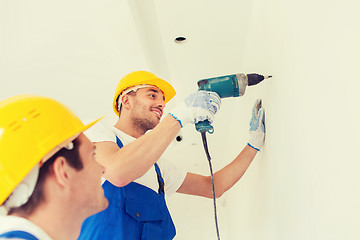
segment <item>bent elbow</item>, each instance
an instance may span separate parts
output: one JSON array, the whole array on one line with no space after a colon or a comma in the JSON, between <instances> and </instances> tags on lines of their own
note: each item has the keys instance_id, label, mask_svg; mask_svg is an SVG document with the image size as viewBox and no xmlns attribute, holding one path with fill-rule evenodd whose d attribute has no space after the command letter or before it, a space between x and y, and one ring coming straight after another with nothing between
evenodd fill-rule
<instances>
[{"instance_id":1,"label":"bent elbow","mask_svg":"<svg viewBox=\"0 0 360 240\"><path fill-rule=\"evenodd\" d=\"M214 194L212 191L210 192L205 195L202 195L207 198L212 199L214 198ZM223 194L225 192L219 192L215 191L215 197L216 199L220 198Z\"/></svg>"},{"instance_id":2,"label":"bent elbow","mask_svg":"<svg viewBox=\"0 0 360 240\"><path fill-rule=\"evenodd\" d=\"M217 199L221 197L224 193L224 191L216 191L215 194L215 198Z\"/></svg>"},{"instance_id":3,"label":"bent elbow","mask_svg":"<svg viewBox=\"0 0 360 240\"><path fill-rule=\"evenodd\" d=\"M223 191L220 189L215 188L215 195L212 190L210 190L206 193L206 197L209 198L214 198L214 194L216 199L217 199L221 197L224 193L226 191Z\"/></svg>"},{"instance_id":4,"label":"bent elbow","mask_svg":"<svg viewBox=\"0 0 360 240\"><path fill-rule=\"evenodd\" d=\"M218 183L213 186L212 183L210 176L206 179L206 186L207 184L205 196L208 198L214 198L214 195L215 195L215 198L220 198L225 192L225 190L222 184ZM214 187L215 193L215 194L214 194L213 189Z\"/></svg>"}]
</instances>

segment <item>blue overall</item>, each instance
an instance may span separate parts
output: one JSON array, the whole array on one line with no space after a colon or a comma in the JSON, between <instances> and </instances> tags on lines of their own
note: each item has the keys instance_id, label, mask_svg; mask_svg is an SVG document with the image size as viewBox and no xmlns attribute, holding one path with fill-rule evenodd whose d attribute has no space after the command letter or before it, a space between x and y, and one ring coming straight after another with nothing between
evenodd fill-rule
<instances>
[{"instance_id":1,"label":"blue overall","mask_svg":"<svg viewBox=\"0 0 360 240\"><path fill-rule=\"evenodd\" d=\"M175 228L165 201L164 188L164 181L158 166L155 162L155 167L159 184L159 188L158 193L147 187L137 183L133 182L123 187L117 187L105 180L103 187L105 195L109 202L108 208L103 211L92 216L86 219L83 223L79 240L157 240L164 240L173 239L176 233ZM117 138L117 144L120 149L123 145L119 138Z\"/></svg>"},{"instance_id":2,"label":"blue overall","mask_svg":"<svg viewBox=\"0 0 360 240\"><path fill-rule=\"evenodd\" d=\"M0 235L0 239L16 239L33 240L38 240L38 238L37 238L31 234L27 232L18 230L20 231L11 231L1 234Z\"/></svg>"}]
</instances>

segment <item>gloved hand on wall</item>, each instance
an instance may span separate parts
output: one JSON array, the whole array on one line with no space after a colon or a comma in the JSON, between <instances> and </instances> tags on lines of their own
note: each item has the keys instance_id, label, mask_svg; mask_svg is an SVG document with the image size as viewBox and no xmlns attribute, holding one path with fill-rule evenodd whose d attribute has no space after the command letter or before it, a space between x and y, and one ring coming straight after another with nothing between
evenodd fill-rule
<instances>
[{"instance_id":1,"label":"gloved hand on wall","mask_svg":"<svg viewBox=\"0 0 360 240\"><path fill-rule=\"evenodd\" d=\"M168 113L180 122L181 127L188 123L196 123L200 121L208 120L210 124L213 122L214 115L219 109L221 104L221 100L218 94L214 92L204 91L198 91L191 94L181 103L175 108Z\"/></svg>"},{"instance_id":2,"label":"gloved hand on wall","mask_svg":"<svg viewBox=\"0 0 360 240\"><path fill-rule=\"evenodd\" d=\"M252 113L252 117L250 123L250 138L248 142L248 145L258 151L263 147L265 138L265 113L263 108L262 107L262 101L261 99L257 99L253 108Z\"/></svg>"}]
</instances>

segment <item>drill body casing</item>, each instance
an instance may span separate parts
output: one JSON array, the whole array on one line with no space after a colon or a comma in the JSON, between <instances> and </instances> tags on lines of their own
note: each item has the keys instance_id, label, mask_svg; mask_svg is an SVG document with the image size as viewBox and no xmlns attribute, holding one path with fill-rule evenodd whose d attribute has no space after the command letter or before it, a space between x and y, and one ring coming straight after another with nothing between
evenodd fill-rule
<instances>
[{"instance_id":1,"label":"drill body casing","mask_svg":"<svg viewBox=\"0 0 360 240\"><path fill-rule=\"evenodd\" d=\"M245 91L247 84L247 79L245 74L231 74L233 75L229 75L218 77L200 80L198 82L199 89L197 90L202 90L216 92L221 98L234 97L242 96L245 92Z\"/></svg>"},{"instance_id":2,"label":"drill body casing","mask_svg":"<svg viewBox=\"0 0 360 240\"><path fill-rule=\"evenodd\" d=\"M201 90L215 92L222 98L233 97L238 97L244 95L246 87L249 83L245 74L241 73L242 74L235 74L218 77L200 80L198 82L199 91ZM196 130L200 132L206 132L213 133L214 130L207 120L195 123Z\"/></svg>"},{"instance_id":3,"label":"drill body casing","mask_svg":"<svg viewBox=\"0 0 360 240\"><path fill-rule=\"evenodd\" d=\"M257 84L267 78L272 76L265 76L255 73L246 75L242 73L239 74L235 74L217 77L199 80L198 83L199 91L201 90L215 92L221 97L219 98L236 97L243 96L245 92L247 86L252 86ZM196 130L200 132L206 132L213 133L214 129L207 120L196 123L195 126Z\"/></svg>"}]
</instances>

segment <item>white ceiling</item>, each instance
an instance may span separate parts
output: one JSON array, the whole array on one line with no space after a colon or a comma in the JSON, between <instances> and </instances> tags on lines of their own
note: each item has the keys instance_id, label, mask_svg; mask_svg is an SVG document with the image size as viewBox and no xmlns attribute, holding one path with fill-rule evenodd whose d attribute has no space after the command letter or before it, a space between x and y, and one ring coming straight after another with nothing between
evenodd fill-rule
<instances>
[{"instance_id":1,"label":"white ceiling","mask_svg":"<svg viewBox=\"0 0 360 240\"><path fill-rule=\"evenodd\" d=\"M110 123L116 119L111 107L114 89L119 79L130 71L143 69L151 71L172 83L177 91L177 95L173 101L168 104L168 110L197 88L197 81L203 78L249 71L256 72L261 71L265 74L273 74L266 66L266 61L262 58L257 59L258 65L246 64L248 60L243 57L250 40L248 36L252 13L255 4L251 1L205 1L125 0L100 1L94 0L71 1L67 0L59 2L43 0L24 1L0 1L0 78L2 89L0 93L0 100L18 94L35 94L49 96L57 99L69 106L84 120L106 114ZM239 112L237 108L245 108L246 116L240 120L243 128L247 129L250 104L242 105L235 99L236 105L224 106L216 124L226 126L234 112ZM184 130L194 135L190 145L198 141L198 134L190 127ZM174 41L177 36L183 36L188 39L180 45ZM267 43L264 37L260 43ZM224 100L230 102L235 100Z\"/></svg>"}]
</instances>

